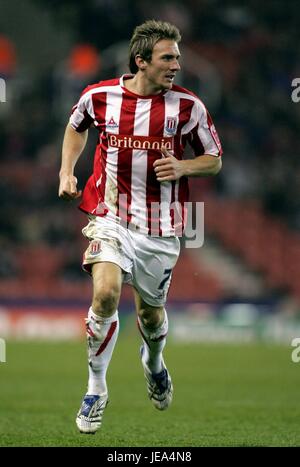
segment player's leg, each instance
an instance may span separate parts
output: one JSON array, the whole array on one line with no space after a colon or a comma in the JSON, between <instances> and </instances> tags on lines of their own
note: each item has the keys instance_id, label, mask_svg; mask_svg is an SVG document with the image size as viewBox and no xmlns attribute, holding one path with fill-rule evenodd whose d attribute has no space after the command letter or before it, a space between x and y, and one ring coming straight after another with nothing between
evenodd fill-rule
<instances>
[{"instance_id":1,"label":"player's leg","mask_svg":"<svg viewBox=\"0 0 300 467\"><path fill-rule=\"evenodd\" d=\"M168 329L168 319L167 314L163 306L155 307L148 305L141 297L137 291L134 292L136 306L138 327L142 336L144 343L145 343L143 353L143 361L152 373L158 373L162 371L163 367L163 358L162 353L165 346Z\"/></svg>"},{"instance_id":2,"label":"player's leg","mask_svg":"<svg viewBox=\"0 0 300 467\"><path fill-rule=\"evenodd\" d=\"M107 369L109 364L118 335L119 327L119 321L117 309L121 292L122 278L122 272L119 266L115 264L103 262L92 265L93 289L93 296L92 305L89 310L88 317L86 320L86 327L88 339L89 369L88 394L92 394L107 395L106 376Z\"/></svg>"},{"instance_id":3,"label":"player's leg","mask_svg":"<svg viewBox=\"0 0 300 467\"><path fill-rule=\"evenodd\" d=\"M93 300L86 321L86 328L88 344L88 357L89 369L88 388L77 417L76 422L80 431L86 433L94 433L101 425L103 412L108 402L108 394L106 380L106 374L112 355L118 335L119 327L118 313L117 308L121 292L122 276L121 268L117 265L112 263L103 262L92 264L93 290Z\"/></svg>"},{"instance_id":4,"label":"player's leg","mask_svg":"<svg viewBox=\"0 0 300 467\"><path fill-rule=\"evenodd\" d=\"M143 359L151 371L157 373L162 370L163 366L162 361L162 352L166 342L166 338L168 330L168 319L165 307L168 291L171 282L172 272L178 258L180 250L180 243L177 237L164 238L147 236L134 232L131 235L134 246L135 256L133 266L133 284L135 291L135 300L139 327L145 342L144 358Z\"/></svg>"},{"instance_id":5,"label":"player's leg","mask_svg":"<svg viewBox=\"0 0 300 467\"><path fill-rule=\"evenodd\" d=\"M168 408L172 401L173 393L173 388L171 378L165 365L162 353L165 346L168 329L168 321L167 314L164 307L153 307L147 304L135 290L135 297L137 313L138 327L142 336L143 342L140 350L141 354L142 363L147 384L148 395L154 406L160 410L164 410Z\"/></svg>"},{"instance_id":6,"label":"player's leg","mask_svg":"<svg viewBox=\"0 0 300 467\"><path fill-rule=\"evenodd\" d=\"M171 404L173 390L171 379L163 359L163 350L166 344L168 329L168 319L165 304L167 295L171 280L172 271L177 261L180 249L180 244L178 238L153 238L134 233L132 237L135 245L135 256L133 270L133 283L135 290L135 299L138 318L138 324L143 340L141 351L143 368L147 380L148 394L155 407L161 410L165 409Z\"/></svg>"},{"instance_id":7,"label":"player's leg","mask_svg":"<svg viewBox=\"0 0 300 467\"><path fill-rule=\"evenodd\" d=\"M83 258L83 268L93 276L93 297L86 321L86 326L88 345L89 376L87 393L83 400L81 407L77 415L76 423L80 431L87 433L93 433L100 427L103 411L107 403L108 395L106 380L106 374L117 338L119 327L118 311L117 310L121 289L123 272L130 272L130 263L122 252L121 244L124 240L126 247L126 237L120 228L113 222L105 219L89 216L89 223L82 231L84 235L90 242Z\"/></svg>"}]
</instances>

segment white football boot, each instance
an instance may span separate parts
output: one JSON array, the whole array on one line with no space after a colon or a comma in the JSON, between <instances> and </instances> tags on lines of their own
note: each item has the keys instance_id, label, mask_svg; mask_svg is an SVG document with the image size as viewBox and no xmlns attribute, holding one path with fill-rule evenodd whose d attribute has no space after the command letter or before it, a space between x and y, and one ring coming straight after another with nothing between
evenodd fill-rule
<instances>
[{"instance_id":1,"label":"white football boot","mask_svg":"<svg viewBox=\"0 0 300 467\"><path fill-rule=\"evenodd\" d=\"M150 372L144 363L142 359L142 363L147 384L148 395L154 406L156 408L159 410L166 410L170 405L172 401L173 395L173 387L172 383L171 378L166 367L159 373L155 374ZM142 344L140 349L140 353L142 358L144 348Z\"/></svg>"},{"instance_id":2,"label":"white football boot","mask_svg":"<svg viewBox=\"0 0 300 467\"><path fill-rule=\"evenodd\" d=\"M83 399L82 404L77 415L76 424L80 432L88 434L94 434L100 427L102 422L102 418L104 410L108 403L108 396L90 395L86 395Z\"/></svg>"}]
</instances>

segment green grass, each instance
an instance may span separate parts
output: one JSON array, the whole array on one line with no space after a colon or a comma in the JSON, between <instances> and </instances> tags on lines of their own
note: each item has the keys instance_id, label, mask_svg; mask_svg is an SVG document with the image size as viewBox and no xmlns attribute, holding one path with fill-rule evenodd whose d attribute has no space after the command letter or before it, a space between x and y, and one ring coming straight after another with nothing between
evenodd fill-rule
<instances>
[{"instance_id":1,"label":"green grass","mask_svg":"<svg viewBox=\"0 0 300 467\"><path fill-rule=\"evenodd\" d=\"M115 447L150 446L155 447L182 446L300 446L300 400L299 396L300 364L291 363L291 348L272 345L191 344L181 345L169 342L165 352L165 357L172 375L175 389L173 404L168 411L160 412L154 409L146 395L146 388L138 355L139 338L120 336L108 374L108 381L110 392L110 403L105 411L103 426L95 436L78 434L74 423L75 415L86 387L86 354L84 342L61 343L7 342L7 363L0 363L0 446L104 446Z\"/></svg>"}]
</instances>

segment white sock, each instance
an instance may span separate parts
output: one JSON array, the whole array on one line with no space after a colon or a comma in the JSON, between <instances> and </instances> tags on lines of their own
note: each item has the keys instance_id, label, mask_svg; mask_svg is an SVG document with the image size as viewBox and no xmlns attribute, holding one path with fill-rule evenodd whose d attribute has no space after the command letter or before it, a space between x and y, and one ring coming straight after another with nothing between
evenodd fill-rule
<instances>
[{"instance_id":1,"label":"white sock","mask_svg":"<svg viewBox=\"0 0 300 467\"><path fill-rule=\"evenodd\" d=\"M168 330L168 319L167 314L165 309L164 312L164 320L162 324L155 330L146 328L138 316L138 326L142 336L144 343L144 349L142 358L144 363L152 373L156 374L161 372L164 368L164 363L162 353L166 343L166 337Z\"/></svg>"},{"instance_id":2,"label":"white sock","mask_svg":"<svg viewBox=\"0 0 300 467\"><path fill-rule=\"evenodd\" d=\"M87 394L104 396L107 395L106 372L111 359L114 347L118 336L119 328L118 310L110 318L102 318L94 313L91 307L90 307L86 321L86 328L88 343L89 378L88 383L88 389Z\"/></svg>"}]
</instances>

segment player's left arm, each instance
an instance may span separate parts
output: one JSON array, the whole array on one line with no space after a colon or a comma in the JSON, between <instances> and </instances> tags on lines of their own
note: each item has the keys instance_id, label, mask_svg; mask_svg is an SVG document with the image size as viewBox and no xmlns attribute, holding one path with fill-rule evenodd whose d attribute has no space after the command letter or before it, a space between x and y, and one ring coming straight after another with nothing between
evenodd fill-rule
<instances>
[{"instance_id":1,"label":"player's left arm","mask_svg":"<svg viewBox=\"0 0 300 467\"><path fill-rule=\"evenodd\" d=\"M183 160L179 160L164 148L161 151L164 157L155 161L153 165L157 180L160 182L177 180L183 176L195 177L199 176L203 177L216 175L221 169L222 165L222 161L221 157L207 154L204 154L193 159Z\"/></svg>"}]
</instances>

